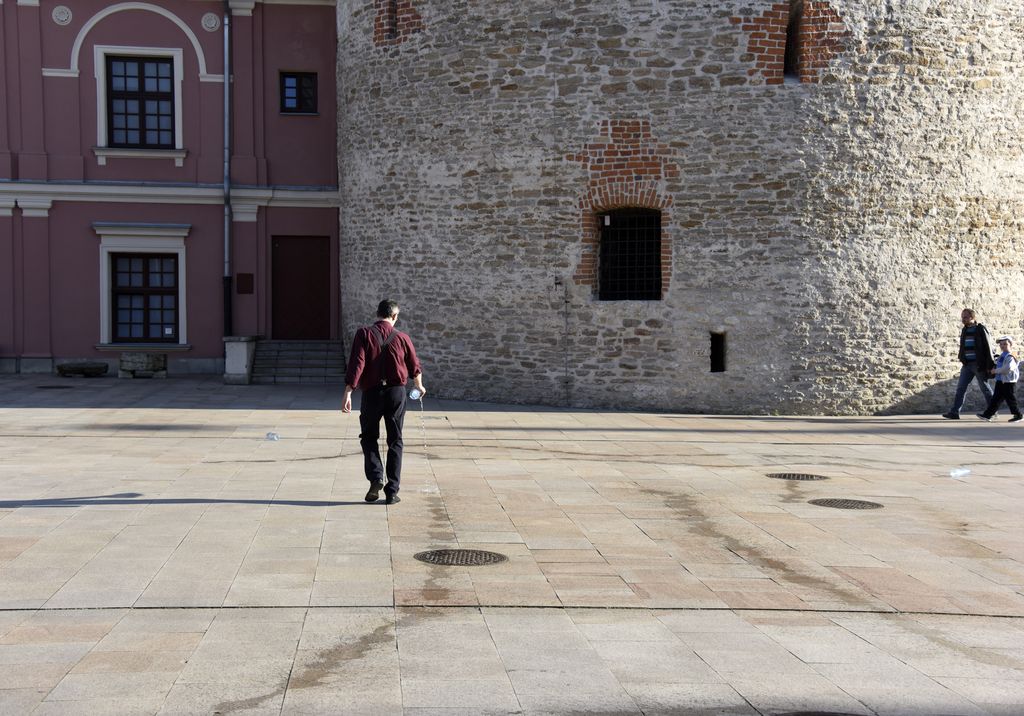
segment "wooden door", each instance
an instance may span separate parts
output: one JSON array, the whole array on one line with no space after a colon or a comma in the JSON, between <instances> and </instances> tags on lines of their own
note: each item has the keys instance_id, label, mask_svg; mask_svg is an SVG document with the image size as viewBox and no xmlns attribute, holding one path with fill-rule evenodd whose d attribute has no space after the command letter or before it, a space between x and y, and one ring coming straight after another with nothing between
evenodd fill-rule
<instances>
[{"instance_id":1,"label":"wooden door","mask_svg":"<svg viewBox=\"0 0 1024 716\"><path fill-rule=\"evenodd\" d=\"M330 250L329 237L299 236L274 236L272 240L272 338L279 340L326 340L330 338Z\"/></svg>"}]
</instances>

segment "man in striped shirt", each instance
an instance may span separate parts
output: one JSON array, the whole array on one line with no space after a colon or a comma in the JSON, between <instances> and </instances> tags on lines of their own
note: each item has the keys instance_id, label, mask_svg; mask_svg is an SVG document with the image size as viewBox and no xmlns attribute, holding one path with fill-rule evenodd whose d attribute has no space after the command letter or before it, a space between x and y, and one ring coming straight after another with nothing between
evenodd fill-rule
<instances>
[{"instance_id":1,"label":"man in striped shirt","mask_svg":"<svg viewBox=\"0 0 1024 716\"><path fill-rule=\"evenodd\" d=\"M995 364L992 352L992 341L985 326L977 322L975 310L964 308L961 315L963 326L961 333L958 357L962 365L952 408L941 416L947 419L959 419L964 402L967 389L972 380L976 380L983 394L987 404L992 399L993 391L988 382L991 371Z\"/></svg>"}]
</instances>

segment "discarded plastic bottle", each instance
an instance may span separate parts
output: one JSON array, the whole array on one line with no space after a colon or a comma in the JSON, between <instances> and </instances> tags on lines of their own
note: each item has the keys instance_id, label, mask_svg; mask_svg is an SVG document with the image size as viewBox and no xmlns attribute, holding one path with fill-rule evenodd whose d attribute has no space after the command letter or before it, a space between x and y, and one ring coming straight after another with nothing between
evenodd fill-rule
<instances>
[{"instance_id":1,"label":"discarded plastic bottle","mask_svg":"<svg viewBox=\"0 0 1024 716\"><path fill-rule=\"evenodd\" d=\"M962 478L967 476L972 472L969 468L961 466L962 467L957 467L950 470L949 474L951 478L956 479Z\"/></svg>"},{"instance_id":2,"label":"discarded plastic bottle","mask_svg":"<svg viewBox=\"0 0 1024 716\"><path fill-rule=\"evenodd\" d=\"M421 391L417 388L413 388L408 395L411 400L419 400L422 396Z\"/></svg>"},{"instance_id":3,"label":"discarded plastic bottle","mask_svg":"<svg viewBox=\"0 0 1024 716\"><path fill-rule=\"evenodd\" d=\"M277 441L281 438L277 433L273 432L267 432L266 435L266 440L271 441Z\"/></svg>"}]
</instances>

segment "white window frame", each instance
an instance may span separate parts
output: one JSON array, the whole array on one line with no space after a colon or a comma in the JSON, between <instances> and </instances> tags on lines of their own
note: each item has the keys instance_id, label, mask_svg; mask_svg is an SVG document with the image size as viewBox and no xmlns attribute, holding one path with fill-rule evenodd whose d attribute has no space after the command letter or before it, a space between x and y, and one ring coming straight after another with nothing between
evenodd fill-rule
<instances>
[{"instance_id":1,"label":"white window frame","mask_svg":"<svg viewBox=\"0 0 1024 716\"><path fill-rule=\"evenodd\" d=\"M112 345L111 293L112 289L110 264L112 253L129 253L176 254L178 272L177 295L179 336L177 343L160 343L161 346L187 345L187 295L185 238L191 230L191 225L147 225L115 224L95 223L93 229L100 237L99 267L100 287L100 345ZM123 344L138 348L140 344Z\"/></svg>"},{"instance_id":2,"label":"white window frame","mask_svg":"<svg viewBox=\"0 0 1024 716\"><path fill-rule=\"evenodd\" d=\"M181 167L185 156L183 130L183 110L182 93L184 52L182 48L167 48L97 45L93 47L94 55L94 72L97 88L97 141L94 150L99 165L105 165L108 157L113 156L156 158L174 157L176 167ZM173 63L175 146L173 150L108 147L107 81L107 55L158 57L171 59Z\"/></svg>"}]
</instances>

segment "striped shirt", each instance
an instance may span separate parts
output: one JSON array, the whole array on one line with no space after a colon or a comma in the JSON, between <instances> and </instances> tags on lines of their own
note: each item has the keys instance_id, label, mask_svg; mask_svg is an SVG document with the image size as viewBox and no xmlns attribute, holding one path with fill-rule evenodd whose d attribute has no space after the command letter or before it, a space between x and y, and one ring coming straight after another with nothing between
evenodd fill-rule
<instances>
[{"instance_id":1,"label":"striped shirt","mask_svg":"<svg viewBox=\"0 0 1024 716\"><path fill-rule=\"evenodd\" d=\"M978 325L965 327L963 339L964 345L964 360L967 362L977 362L976 343L976 337Z\"/></svg>"}]
</instances>

